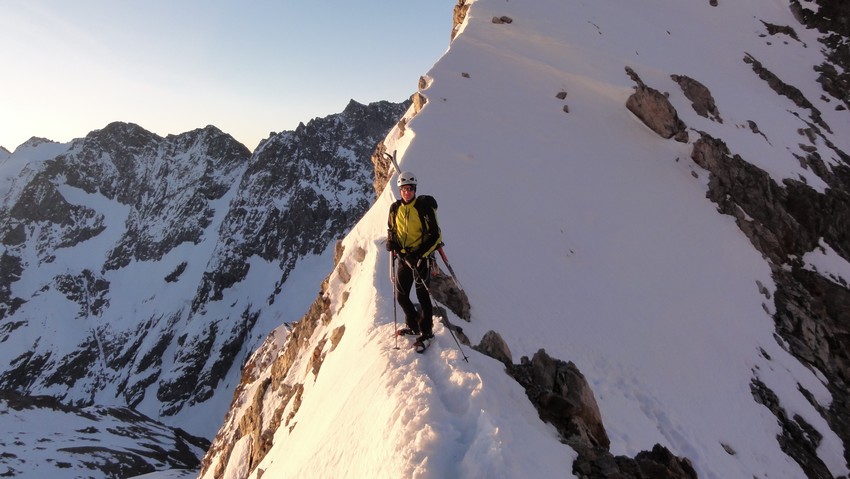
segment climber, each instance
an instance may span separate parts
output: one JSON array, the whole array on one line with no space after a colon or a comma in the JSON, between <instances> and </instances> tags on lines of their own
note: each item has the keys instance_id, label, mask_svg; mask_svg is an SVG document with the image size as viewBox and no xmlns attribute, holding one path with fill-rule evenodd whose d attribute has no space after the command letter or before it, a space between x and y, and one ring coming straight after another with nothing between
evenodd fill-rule
<instances>
[{"instance_id":1,"label":"climber","mask_svg":"<svg viewBox=\"0 0 850 479\"><path fill-rule=\"evenodd\" d=\"M433 339L433 310L428 288L431 255L441 244L441 234L436 215L437 204L434 198L426 195L416 197L417 181L416 176L410 172L403 172L398 176L397 184L401 198L392 204L389 211L387 249L400 261L395 278L396 286L396 299L404 312L406 327L397 330L398 335L417 335L414 346L419 353L425 350ZM414 281L416 285L415 291L421 311L417 312L416 308L409 297Z\"/></svg>"}]
</instances>

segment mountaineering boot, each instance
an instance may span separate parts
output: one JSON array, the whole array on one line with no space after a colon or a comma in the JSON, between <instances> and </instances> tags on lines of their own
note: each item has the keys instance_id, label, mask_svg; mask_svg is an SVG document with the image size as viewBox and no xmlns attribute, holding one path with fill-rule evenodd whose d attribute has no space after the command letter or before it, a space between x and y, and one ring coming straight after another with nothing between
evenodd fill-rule
<instances>
[{"instance_id":1,"label":"mountaineering boot","mask_svg":"<svg viewBox=\"0 0 850 479\"><path fill-rule=\"evenodd\" d=\"M398 335L396 336L416 336L420 334L416 331L415 331L408 327L404 327L397 330L396 334Z\"/></svg>"},{"instance_id":2,"label":"mountaineering boot","mask_svg":"<svg viewBox=\"0 0 850 479\"><path fill-rule=\"evenodd\" d=\"M430 345L434 339L434 335L432 334L424 335L419 336L414 343L414 347L417 353L423 353Z\"/></svg>"},{"instance_id":3,"label":"mountaineering boot","mask_svg":"<svg viewBox=\"0 0 850 479\"><path fill-rule=\"evenodd\" d=\"M410 335L415 336L420 336L419 325L419 320L421 316L421 312L419 304L414 304L415 310L413 315L405 314L405 327L401 328L397 330L397 336L406 336Z\"/></svg>"}]
</instances>

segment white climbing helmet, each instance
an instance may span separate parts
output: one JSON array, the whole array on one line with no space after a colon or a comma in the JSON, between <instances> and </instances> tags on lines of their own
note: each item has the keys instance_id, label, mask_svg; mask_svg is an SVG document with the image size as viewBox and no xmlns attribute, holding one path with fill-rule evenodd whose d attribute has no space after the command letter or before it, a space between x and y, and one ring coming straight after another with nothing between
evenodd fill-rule
<instances>
[{"instance_id":1,"label":"white climbing helmet","mask_svg":"<svg viewBox=\"0 0 850 479\"><path fill-rule=\"evenodd\" d=\"M411 172L407 171L408 172L403 172L398 176L397 181L397 186L399 187L407 185L411 185L416 187L417 183L417 179L415 175Z\"/></svg>"}]
</instances>

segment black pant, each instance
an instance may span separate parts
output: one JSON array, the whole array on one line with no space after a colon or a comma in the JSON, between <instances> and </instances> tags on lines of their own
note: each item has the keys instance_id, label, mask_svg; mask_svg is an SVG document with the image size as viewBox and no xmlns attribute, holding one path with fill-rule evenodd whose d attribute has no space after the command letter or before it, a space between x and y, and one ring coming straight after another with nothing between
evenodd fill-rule
<instances>
[{"instance_id":1,"label":"black pant","mask_svg":"<svg viewBox=\"0 0 850 479\"><path fill-rule=\"evenodd\" d=\"M397 290L396 299L404 312L407 327L424 335L429 336L433 334L433 310L430 296L423 281L428 282L430 277L429 265L427 259L422 259L418 265L412 265L417 271L416 277L403 259L399 259L396 282ZM416 308L408 296L415 281L416 283L416 295L421 307L421 315L417 314Z\"/></svg>"}]
</instances>

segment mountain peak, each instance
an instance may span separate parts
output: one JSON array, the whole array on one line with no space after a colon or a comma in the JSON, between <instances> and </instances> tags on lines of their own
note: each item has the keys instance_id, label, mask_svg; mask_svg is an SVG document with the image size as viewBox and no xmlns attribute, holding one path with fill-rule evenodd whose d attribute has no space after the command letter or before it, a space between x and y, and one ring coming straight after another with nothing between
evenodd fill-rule
<instances>
[{"instance_id":1,"label":"mountain peak","mask_svg":"<svg viewBox=\"0 0 850 479\"><path fill-rule=\"evenodd\" d=\"M17 147L15 151L16 153L20 150L36 148L42 145L49 144L59 144L52 140L45 138L33 136L29 139Z\"/></svg>"},{"instance_id":2,"label":"mountain peak","mask_svg":"<svg viewBox=\"0 0 850 479\"><path fill-rule=\"evenodd\" d=\"M360 109L364 108L366 106L358 102L353 99L351 99L344 109L344 113L347 113L353 110Z\"/></svg>"}]
</instances>

